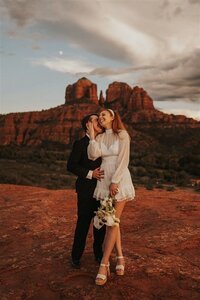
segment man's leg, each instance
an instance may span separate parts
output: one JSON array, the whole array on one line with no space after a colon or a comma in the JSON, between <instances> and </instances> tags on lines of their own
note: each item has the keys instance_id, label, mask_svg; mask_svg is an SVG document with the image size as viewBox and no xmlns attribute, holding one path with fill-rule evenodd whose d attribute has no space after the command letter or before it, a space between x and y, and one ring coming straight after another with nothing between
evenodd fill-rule
<instances>
[{"instance_id":1,"label":"man's leg","mask_svg":"<svg viewBox=\"0 0 200 300\"><path fill-rule=\"evenodd\" d=\"M103 251L102 247L105 235L106 230L106 226L104 224L104 226L99 229L98 229L93 226L93 232L94 236L93 249L95 257L97 261L101 261L101 259L103 255Z\"/></svg>"},{"instance_id":2,"label":"man's leg","mask_svg":"<svg viewBox=\"0 0 200 300\"><path fill-rule=\"evenodd\" d=\"M93 215L90 208L88 204L88 198L85 199L79 196L78 197L78 217L74 236L74 240L72 250L71 257L72 255L72 261L78 261L80 260L85 248L86 240L89 229Z\"/></svg>"},{"instance_id":3,"label":"man's leg","mask_svg":"<svg viewBox=\"0 0 200 300\"><path fill-rule=\"evenodd\" d=\"M104 226L99 229L98 229L93 226L93 237L94 235L93 249L95 257L96 260L100 262L103 255L103 251L102 247L106 231L106 227L104 224ZM100 204L100 202L93 199L95 204L94 207L94 211L98 211L97 210Z\"/></svg>"}]
</instances>

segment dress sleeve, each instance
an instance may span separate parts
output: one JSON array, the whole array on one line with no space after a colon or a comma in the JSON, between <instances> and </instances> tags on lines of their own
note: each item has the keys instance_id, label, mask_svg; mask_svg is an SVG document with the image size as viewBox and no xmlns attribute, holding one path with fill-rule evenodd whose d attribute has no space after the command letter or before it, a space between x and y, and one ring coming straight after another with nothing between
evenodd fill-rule
<instances>
[{"instance_id":1,"label":"dress sleeve","mask_svg":"<svg viewBox=\"0 0 200 300\"><path fill-rule=\"evenodd\" d=\"M117 162L117 167L115 172L112 178L111 182L114 183L119 184L119 183L123 176L123 170L127 168L129 164L130 148L130 138L127 132L128 131L122 130L119 134L119 152Z\"/></svg>"},{"instance_id":2,"label":"dress sleeve","mask_svg":"<svg viewBox=\"0 0 200 300\"><path fill-rule=\"evenodd\" d=\"M100 143L100 140L98 136L97 135L96 139L90 140L89 144L87 149L88 157L90 160L95 160L103 155L102 154Z\"/></svg>"}]
</instances>

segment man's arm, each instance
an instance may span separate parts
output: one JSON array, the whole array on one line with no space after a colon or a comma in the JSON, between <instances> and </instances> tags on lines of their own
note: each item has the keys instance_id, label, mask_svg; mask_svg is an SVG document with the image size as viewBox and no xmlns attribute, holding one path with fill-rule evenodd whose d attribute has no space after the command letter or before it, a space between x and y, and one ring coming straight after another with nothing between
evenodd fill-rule
<instances>
[{"instance_id":1,"label":"man's arm","mask_svg":"<svg viewBox=\"0 0 200 300\"><path fill-rule=\"evenodd\" d=\"M82 149L83 145L78 141L75 141L73 145L72 151L69 157L67 164L67 170L71 172L77 176L82 178L86 178L87 174L88 176L89 169L88 169L84 167L80 164L81 160Z\"/></svg>"}]
</instances>

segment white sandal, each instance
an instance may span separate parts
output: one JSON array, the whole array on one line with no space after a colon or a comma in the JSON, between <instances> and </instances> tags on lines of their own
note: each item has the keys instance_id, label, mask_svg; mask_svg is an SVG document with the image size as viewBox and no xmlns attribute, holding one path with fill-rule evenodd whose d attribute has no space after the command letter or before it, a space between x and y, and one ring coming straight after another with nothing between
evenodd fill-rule
<instances>
[{"instance_id":1,"label":"white sandal","mask_svg":"<svg viewBox=\"0 0 200 300\"><path fill-rule=\"evenodd\" d=\"M105 275L98 273L95 280L96 285L100 285L100 286L105 284L107 282L107 278L110 274L110 267L109 269L110 264L108 263L109 264L105 264L101 263L100 266L107 267L107 275Z\"/></svg>"},{"instance_id":2,"label":"white sandal","mask_svg":"<svg viewBox=\"0 0 200 300\"><path fill-rule=\"evenodd\" d=\"M119 265L116 265L116 273L117 275L122 276L124 275L125 266L121 264L117 264ZM125 257L121 256L117 256L116 259L122 259Z\"/></svg>"}]
</instances>

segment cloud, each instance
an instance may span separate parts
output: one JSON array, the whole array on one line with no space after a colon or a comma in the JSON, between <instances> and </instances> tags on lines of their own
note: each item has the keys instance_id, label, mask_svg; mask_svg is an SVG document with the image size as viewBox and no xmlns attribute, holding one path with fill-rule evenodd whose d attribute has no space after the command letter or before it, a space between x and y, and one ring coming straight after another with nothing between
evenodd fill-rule
<instances>
[{"instance_id":1,"label":"cloud","mask_svg":"<svg viewBox=\"0 0 200 300\"><path fill-rule=\"evenodd\" d=\"M70 73L71 75L84 76L107 76L128 74L139 71L150 70L154 68L154 66L146 65L140 65L133 67L117 67L119 68L110 67L104 66L106 67L100 67L96 65L98 64L92 64L82 60L78 59L68 59L57 57L54 57L50 58L44 58L32 60L32 64L34 65L38 65L46 67L52 70L64 73Z\"/></svg>"},{"instance_id":2,"label":"cloud","mask_svg":"<svg viewBox=\"0 0 200 300\"><path fill-rule=\"evenodd\" d=\"M92 76L99 76L113 80L124 81L126 79L130 85L139 85L145 88L154 99L158 101L168 101L172 99L175 101L182 100L189 102L200 102L200 50L197 49L188 55L181 57L175 57L167 62L160 64L158 63L154 65L141 65L126 67L119 67L97 66L99 64L89 63L80 59L67 59L58 57L39 59L32 61L33 64L43 66L55 71L66 73L70 73L71 75L91 77Z\"/></svg>"},{"instance_id":3,"label":"cloud","mask_svg":"<svg viewBox=\"0 0 200 300\"><path fill-rule=\"evenodd\" d=\"M168 114L183 115L189 117L191 117L199 121L200 121L200 110L198 111L197 111L181 108L174 109L176 108L170 109L171 108L167 109L168 108L162 109L160 108L158 109Z\"/></svg>"},{"instance_id":4,"label":"cloud","mask_svg":"<svg viewBox=\"0 0 200 300\"><path fill-rule=\"evenodd\" d=\"M92 3L89 1L75 1L74 3L71 1L57 1L56 3L45 0L41 2L37 0L33 1L18 0L13 2L8 0L4 2L8 14L13 21L19 26L28 28L30 26L43 33L43 38L62 40L77 46L90 52L100 56L117 60L130 61L133 59L134 54L130 52L129 47L123 44L116 38L112 38L112 33L105 30L105 27L109 28L109 19L99 14L97 4L96 2Z\"/></svg>"},{"instance_id":5,"label":"cloud","mask_svg":"<svg viewBox=\"0 0 200 300\"><path fill-rule=\"evenodd\" d=\"M92 71L93 67L89 64L80 60L71 60L60 58L52 58L54 59L42 58L44 59L40 59L32 60L32 64L35 65L43 66L48 68L48 69L64 73L69 73L73 75L75 75L80 72L80 70L87 74Z\"/></svg>"},{"instance_id":6,"label":"cloud","mask_svg":"<svg viewBox=\"0 0 200 300\"><path fill-rule=\"evenodd\" d=\"M19 0L14 1L10 0L4 0L4 7L12 20L20 27L35 28L35 30L42 33L44 38L61 40L85 50L96 55L124 63L131 64L151 64L157 60L163 61L170 55L175 54L181 51L198 44L198 39L194 39L198 34L197 21L194 17L195 11L189 3L185 1L181 2L181 6L176 5L181 1L170 2L165 0L161 5L159 0L141 1L116 1L115 6L112 1L95 1L83 0L79 1L63 0L53 1L45 0L41 1L37 0L33 1ZM167 13L171 19L171 23L165 18ZM190 38L188 46L187 43L186 35Z\"/></svg>"},{"instance_id":7,"label":"cloud","mask_svg":"<svg viewBox=\"0 0 200 300\"><path fill-rule=\"evenodd\" d=\"M4 3L4 7L7 8L8 12L10 16L18 25L23 27L23 26L27 25L28 21L30 21L33 17L34 19L34 14L36 10L36 6L38 2L37 0L35 1L16 0L15 1L9 0L3 0L2 3L3 5Z\"/></svg>"},{"instance_id":8,"label":"cloud","mask_svg":"<svg viewBox=\"0 0 200 300\"><path fill-rule=\"evenodd\" d=\"M194 4L200 4L200 1L198 0L189 0L189 3Z\"/></svg>"},{"instance_id":9,"label":"cloud","mask_svg":"<svg viewBox=\"0 0 200 300\"><path fill-rule=\"evenodd\" d=\"M113 2L112 0L102 1L78 0L80 1L62 0L55 1L43 0L28 1L24 0L3 0L3 6L4 10L12 21L17 24L18 28L13 29L13 38L23 30L23 34L27 28L27 39L30 40L30 31L33 40L32 44L38 46L41 39L55 42L62 42L71 47L75 47L82 53L87 53L87 58L91 53L97 58L95 63L91 63L88 58L80 59L81 55L77 56L52 58L41 58L31 62L35 65L40 65L55 71L76 75L99 76L124 81L125 77L132 86L133 82L142 85L157 101L166 101L170 99L199 102L200 97L199 64L200 60L199 47L200 43L199 26L199 16L196 6L200 1L194 0L180 0L172 1L166 0L162 1L158 0L141 1L135 0L121 0ZM97 63L103 58L107 58L107 64ZM35 32L40 33L37 38Z\"/></svg>"},{"instance_id":10,"label":"cloud","mask_svg":"<svg viewBox=\"0 0 200 300\"><path fill-rule=\"evenodd\" d=\"M179 99L186 100L184 101L200 102L200 50L198 49L191 53L187 56L181 58L177 58L170 61L165 64L158 65L157 68L151 70L151 72L148 71L140 77L139 82L142 85L149 91L151 92L154 98L159 101L166 101L170 99L178 100Z\"/></svg>"},{"instance_id":11,"label":"cloud","mask_svg":"<svg viewBox=\"0 0 200 300\"><path fill-rule=\"evenodd\" d=\"M37 45L32 45L31 49L32 48L35 52L36 51L41 49L41 47Z\"/></svg>"},{"instance_id":12,"label":"cloud","mask_svg":"<svg viewBox=\"0 0 200 300\"><path fill-rule=\"evenodd\" d=\"M169 1L168 0L164 0L161 4L161 8L164 9L169 6Z\"/></svg>"},{"instance_id":13,"label":"cloud","mask_svg":"<svg viewBox=\"0 0 200 300\"><path fill-rule=\"evenodd\" d=\"M181 14L182 10L181 7L176 7L174 11L174 16L179 16L177 15Z\"/></svg>"},{"instance_id":14,"label":"cloud","mask_svg":"<svg viewBox=\"0 0 200 300\"><path fill-rule=\"evenodd\" d=\"M101 67L95 68L87 75L97 75L104 76L119 75L128 74L139 71L153 69L154 67L155 66L141 65L140 66L132 67L123 68L119 68Z\"/></svg>"}]
</instances>

